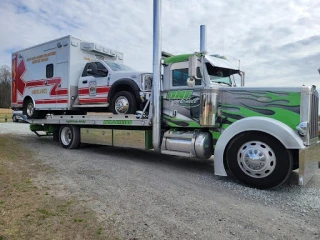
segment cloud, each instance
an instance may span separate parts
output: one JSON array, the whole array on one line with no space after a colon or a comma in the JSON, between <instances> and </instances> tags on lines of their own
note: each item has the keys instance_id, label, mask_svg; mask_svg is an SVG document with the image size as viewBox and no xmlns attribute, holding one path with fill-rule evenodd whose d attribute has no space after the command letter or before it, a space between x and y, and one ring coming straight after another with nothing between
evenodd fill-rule
<instances>
[{"instance_id":1,"label":"cloud","mask_svg":"<svg viewBox=\"0 0 320 240\"><path fill-rule=\"evenodd\" d=\"M319 75L317 71L320 48L319 26L320 20L320 5L316 0L310 1L297 0L293 1L279 0L258 2L253 0L243 1L226 0L222 1L190 0L186 1L176 0L162 0L162 49L175 54L199 51L199 26L203 24L207 25L207 48L209 52L227 56L236 66L241 59L241 69L246 72L246 83L250 86L270 86L270 83L281 86L298 86L303 83L316 84L319 80ZM11 52L67 35L71 35L87 41L92 41L107 47L114 48L124 53L124 62L137 70L152 71L152 20L153 1L147 0L97 0L93 1L85 0L56 1L42 0L27 0L21 1L1 0L0 5L0 27L1 31L0 46L0 64L10 64Z\"/></svg>"}]
</instances>

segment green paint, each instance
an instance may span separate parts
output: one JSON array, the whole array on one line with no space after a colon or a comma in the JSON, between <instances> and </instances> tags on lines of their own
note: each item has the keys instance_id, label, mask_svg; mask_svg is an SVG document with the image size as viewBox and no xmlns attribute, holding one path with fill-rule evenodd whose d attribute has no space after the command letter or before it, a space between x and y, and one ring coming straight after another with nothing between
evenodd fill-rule
<instances>
[{"instance_id":1,"label":"green paint","mask_svg":"<svg viewBox=\"0 0 320 240\"><path fill-rule=\"evenodd\" d=\"M195 128L201 128L201 126L195 121L189 121L183 120L176 118L168 116L163 116L164 120L168 126L173 127L178 127Z\"/></svg>"},{"instance_id":2,"label":"green paint","mask_svg":"<svg viewBox=\"0 0 320 240\"><path fill-rule=\"evenodd\" d=\"M108 125L130 125L132 124L132 120L105 120L104 119L103 124Z\"/></svg>"},{"instance_id":3,"label":"green paint","mask_svg":"<svg viewBox=\"0 0 320 240\"><path fill-rule=\"evenodd\" d=\"M259 109L264 109L273 111L275 113L272 115L267 115L256 112L248 109L249 108L241 107L237 106L236 108L240 109L237 111L229 111L223 110L223 106L225 106L226 105L222 105L222 116L224 114L223 113L227 113L235 115L239 115L244 118L246 117L257 116L262 116L267 117L278 120L284 123L294 130L300 120L300 115L296 113L282 108L272 107L266 108L268 107L259 107ZM228 120L234 122L237 120L232 118L233 117L228 117ZM227 106L231 107L235 107L236 106L230 105Z\"/></svg>"},{"instance_id":4,"label":"green paint","mask_svg":"<svg viewBox=\"0 0 320 240\"><path fill-rule=\"evenodd\" d=\"M179 62L188 61L189 57L190 56L194 54L180 54L182 55L178 55L170 57L169 57L164 60L164 64L167 65L171 63L175 63Z\"/></svg>"},{"instance_id":5,"label":"green paint","mask_svg":"<svg viewBox=\"0 0 320 240\"><path fill-rule=\"evenodd\" d=\"M153 148L152 139L152 130L146 130L145 133L145 148L146 150L151 149Z\"/></svg>"},{"instance_id":6,"label":"green paint","mask_svg":"<svg viewBox=\"0 0 320 240\"><path fill-rule=\"evenodd\" d=\"M167 94L167 99L170 100L187 99L189 99L191 96L193 92L193 90L178 90L174 91L169 91Z\"/></svg>"},{"instance_id":7,"label":"green paint","mask_svg":"<svg viewBox=\"0 0 320 240\"><path fill-rule=\"evenodd\" d=\"M52 133L54 133L58 128L58 126L52 125L43 125L45 126L40 125L30 124L30 130L35 132L38 131L43 131L47 133L47 134Z\"/></svg>"},{"instance_id":8,"label":"green paint","mask_svg":"<svg viewBox=\"0 0 320 240\"><path fill-rule=\"evenodd\" d=\"M271 104L277 101L284 101L287 103L280 103L277 105L288 106L300 106L300 93L298 92L279 92L279 96L277 93L271 92L267 92L263 93L263 97L261 94L252 92L254 93L250 93L251 96L241 97L241 95L238 95L240 96L236 98L240 100L250 99L267 104ZM236 93L236 92L237 91L233 92Z\"/></svg>"},{"instance_id":9,"label":"green paint","mask_svg":"<svg viewBox=\"0 0 320 240\"><path fill-rule=\"evenodd\" d=\"M44 131L44 126L40 125L38 125L30 124L30 130L33 131Z\"/></svg>"},{"instance_id":10,"label":"green paint","mask_svg":"<svg viewBox=\"0 0 320 240\"><path fill-rule=\"evenodd\" d=\"M44 128L47 133L53 133L54 131L58 130L58 126L54 125L45 125Z\"/></svg>"},{"instance_id":11,"label":"green paint","mask_svg":"<svg viewBox=\"0 0 320 240\"><path fill-rule=\"evenodd\" d=\"M216 131L210 130L209 130L211 134L213 139L216 140L220 137L221 133Z\"/></svg>"}]
</instances>

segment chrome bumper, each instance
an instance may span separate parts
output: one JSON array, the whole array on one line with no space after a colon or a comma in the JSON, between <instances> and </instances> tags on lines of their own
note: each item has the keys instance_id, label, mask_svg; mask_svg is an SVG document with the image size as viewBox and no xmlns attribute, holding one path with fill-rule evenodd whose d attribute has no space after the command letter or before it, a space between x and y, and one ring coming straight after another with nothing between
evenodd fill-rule
<instances>
[{"instance_id":1,"label":"chrome bumper","mask_svg":"<svg viewBox=\"0 0 320 240\"><path fill-rule=\"evenodd\" d=\"M299 151L299 185L306 185L308 182L319 168L320 154L320 141L318 141L318 142L312 145L307 147L304 149Z\"/></svg>"}]
</instances>

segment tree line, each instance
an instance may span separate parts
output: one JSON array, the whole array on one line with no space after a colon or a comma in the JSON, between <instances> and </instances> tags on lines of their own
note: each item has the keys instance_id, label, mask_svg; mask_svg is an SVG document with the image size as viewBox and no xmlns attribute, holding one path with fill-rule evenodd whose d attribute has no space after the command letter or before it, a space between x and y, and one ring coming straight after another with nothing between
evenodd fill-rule
<instances>
[{"instance_id":1,"label":"tree line","mask_svg":"<svg viewBox=\"0 0 320 240\"><path fill-rule=\"evenodd\" d=\"M9 108L11 105L11 68L6 65L4 65L0 67L0 108Z\"/></svg>"}]
</instances>

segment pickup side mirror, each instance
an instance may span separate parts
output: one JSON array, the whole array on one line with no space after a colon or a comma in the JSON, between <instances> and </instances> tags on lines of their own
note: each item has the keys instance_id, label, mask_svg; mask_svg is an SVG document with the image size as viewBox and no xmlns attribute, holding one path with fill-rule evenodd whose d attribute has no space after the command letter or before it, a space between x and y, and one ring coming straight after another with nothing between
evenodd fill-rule
<instances>
[{"instance_id":1,"label":"pickup side mirror","mask_svg":"<svg viewBox=\"0 0 320 240\"><path fill-rule=\"evenodd\" d=\"M98 74L103 77L106 77L108 74L108 70L106 69L98 69Z\"/></svg>"}]
</instances>

